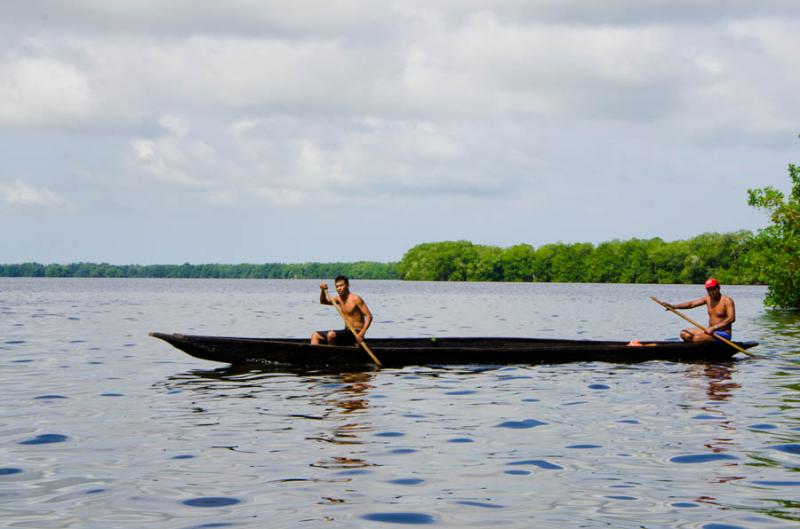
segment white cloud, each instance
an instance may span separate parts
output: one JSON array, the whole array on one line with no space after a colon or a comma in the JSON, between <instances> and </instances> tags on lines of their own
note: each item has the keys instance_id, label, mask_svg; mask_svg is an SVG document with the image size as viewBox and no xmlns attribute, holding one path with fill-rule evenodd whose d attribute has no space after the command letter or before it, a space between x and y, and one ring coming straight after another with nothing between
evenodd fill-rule
<instances>
[{"instance_id":1,"label":"white cloud","mask_svg":"<svg viewBox=\"0 0 800 529\"><path fill-rule=\"evenodd\" d=\"M133 139L130 144L134 157L134 163L146 173L163 182L190 188L208 188L211 184L196 172L195 168L207 167L215 163L215 156L214 149L202 141L171 136L152 139Z\"/></svg>"},{"instance_id":2,"label":"white cloud","mask_svg":"<svg viewBox=\"0 0 800 529\"><path fill-rule=\"evenodd\" d=\"M11 182L0 181L0 200L5 203L12 206L35 207L63 207L72 208L72 203L52 190L41 187L37 188L18 180Z\"/></svg>"},{"instance_id":3,"label":"white cloud","mask_svg":"<svg viewBox=\"0 0 800 529\"><path fill-rule=\"evenodd\" d=\"M178 128L167 128L162 136L136 139L130 145L134 170L158 181L200 191L209 203L236 205L262 200L272 206L293 207L310 204L319 199L339 201L357 195L362 202L379 203L392 196L491 195L511 193L518 184L514 175L528 164L528 158L511 156L499 163L495 149L505 148L501 143L485 140L459 125L446 125L427 121L387 120L381 119L318 121L278 118L193 127L184 120ZM486 171L487 160L493 160L494 170Z\"/></svg>"},{"instance_id":4,"label":"white cloud","mask_svg":"<svg viewBox=\"0 0 800 529\"><path fill-rule=\"evenodd\" d=\"M478 108L485 115L522 112L551 116L568 116L581 115L592 118L619 117L618 98L620 93L649 94L643 103L656 102L662 103L655 115L674 111L675 92L691 73L691 67L683 62L670 33L658 28L625 28L532 24L499 21L492 13L484 12L470 17L456 29L442 27L442 33L427 33L407 55L405 81L411 96L424 100L426 93L433 94L432 105L463 109L461 115L473 115Z\"/></svg>"},{"instance_id":5,"label":"white cloud","mask_svg":"<svg viewBox=\"0 0 800 529\"><path fill-rule=\"evenodd\" d=\"M451 10L462 12L458 6L398 7L394 14L399 29L359 40L346 33L325 33L315 26L321 23L315 15L306 20L308 32L299 37L268 31L261 35L213 32L200 27L196 33L157 36L141 31L66 36L56 32L36 36L34 48L24 38L11 43L12 62L6 61L7 78L17 79L0 88L0 121L20 124L82 118L72 126L92 129L89 117L105 124L116 123L119 130L159 118L164 112L204 116L228 123L266 117L343 116L358 120L371 117L393 120L493 119L497 116L525 113L546 117L639 120L694 118L685 101L699 93L729 83L738 91L760 91L759 81L737 74L770 62L789 70L797 41L797 22L772 20L721 22L708 26L658 24L636 25L580 24L522 16L514 18L503 16L504 10L527 13L525 5L508 1L493 8L464 10L462 16L450 21ZM123 4L103 12L102 17L156 16L137 4ZM726 56L727 49L746 38L763 44L743 56ZM337 23L355 25L358 2L347 3L354 9ZM229 8L246 10L245 2L232 2ZM188 4L176 3L169 8L181 12ZM82 7L89 12L95 4L86 1ZM285 16L271 10L267 18ZM197 17L211 16L201 8Z\"/></svg>"},{"instance_id":6,"label":"white cloud","mask_svg":"<svg viewBox=\"0 0 800 529\"><path fill-rule=\"evenodd\" d=\"M28 57L10 58L6 57L0 64L0 124L34 124L60 122L85 119L89 116L92 110L92 95L88 77L73 64L46 57Z\"/></svg>"}]
</instances>

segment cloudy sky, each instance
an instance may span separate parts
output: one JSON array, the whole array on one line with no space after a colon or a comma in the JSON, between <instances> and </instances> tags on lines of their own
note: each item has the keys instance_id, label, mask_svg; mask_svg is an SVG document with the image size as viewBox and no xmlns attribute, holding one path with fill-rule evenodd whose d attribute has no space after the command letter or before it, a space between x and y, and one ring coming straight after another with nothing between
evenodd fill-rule
<instances>
[{"instance_id":1,"label":"cloudy sky","mask_svg":"<svg viewBox=\"0 0 800 529\"><path fill-rule=\"evenodd\" d=\"M788 189L787 163L800 161L800 2L793 0L606 0L598 3L575 0L338 0L316 1L77 0L0 2L0 262L224 263L399 259L415 243L460 239L499 246L656 237L673 240L710 232L762 228L767 219L746 205L746 189L768 185Z\"/></svg>"}]
</instances>

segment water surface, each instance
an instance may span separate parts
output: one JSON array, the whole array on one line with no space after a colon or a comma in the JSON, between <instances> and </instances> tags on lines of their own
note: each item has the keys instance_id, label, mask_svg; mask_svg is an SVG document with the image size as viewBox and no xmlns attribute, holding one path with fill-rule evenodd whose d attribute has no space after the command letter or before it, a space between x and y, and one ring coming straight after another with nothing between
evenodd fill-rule
<instances>
[{"instance_id":1,"label":"water surface","mask_svg":"<svg viewBox=\"0 0 800 529\"><path fill-rule=\"evenodd\" d=\"M316 281L41 279L0 279L0 512L4 527L158 528L263 527L577 527L794 528L800 520L800 418L798 414L800 319L796 313L764 310L761 287L723 287L737 302L736 338L759 340L761 357L722 364L649 363L428 367L338 373L233 368L198 360L146 335L148 331L244 336L308 336L313 329L339 326L336 312L319 304ZM353 281L352 289L365 297L377 319L369 336L525 336L597 339L666 339L675 337L684 323L647 299L650 294L677 303L703 294L699 286L436 283ZM703 321L702 308L689 314Z\"/></svg>"}]
</instances>

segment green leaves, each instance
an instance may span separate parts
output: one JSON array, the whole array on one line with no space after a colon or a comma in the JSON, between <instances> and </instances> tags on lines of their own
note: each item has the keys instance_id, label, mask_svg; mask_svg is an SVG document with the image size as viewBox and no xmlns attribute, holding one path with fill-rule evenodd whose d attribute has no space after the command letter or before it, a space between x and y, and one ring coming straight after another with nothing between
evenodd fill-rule
<instances>
[{"instance_id":1,"label":"green leaves","mask_svg":"<svg viewBox=\"0 0 800 529\"><path fill-rule=\"evenodd\" d=\"M450 241L420 244L407 251L397 268L400 278L408 280L447 281L505 281L635 283L701 283L712 274L727 284L758 282L758 277L746 271L740 258L750 243L752 234L746 231L725 234L707 233L685 241L664 242L661 238L620 240L605 242L595 246L589 243L559 243L543 245L537 249L527 244L520 244L505 249L493 246L475 245L467 241Z\"/></svg>"},{"instance_id":2,"label":"green leaves","mask_svg":"<svg viewBox=\"0 0 800 529\"><path fill-rule=\"evenodd\" d=\"M759 189L748 189L748 205L771 212L779 208L783 205L784 196L782 192L768 185L767 187Z\"/></svg>"},{"instance_id":3,"label":"green leaves","mask_svg":"<svg viewBox=\"0 0 800 529\"><path fill-rule=\"evenodd\" d=\"M784 308L800 308L800 166L789 163L788 171L792 187L787 199L784 193L770 186L758 189L748 189L748 204L769 213L772 224L759 231L751 243L745 259L748 266L757 274L763 277L768 286L768 290L765 303L772 306Z\"/></svg>"},{"instance_id":4,"label":"green leaves","mask_svg":"<svg viewBox=\"0 0 800 529\"><path fill-rule=\"evenodd\" d=\"M44 265L37 263L9 264L0 264L0 277L82 277L195 278L287 279L304 278L318 279L343 274L355 279L397 279L396 263L387 263L360 261L350 263L344 262L322 263L317 262L288 264L280 263L250 264L194 264L185 263L181 265L113 265L105 263L73 263L65 265L55 264Z\"/></svg>"}]
</instances>

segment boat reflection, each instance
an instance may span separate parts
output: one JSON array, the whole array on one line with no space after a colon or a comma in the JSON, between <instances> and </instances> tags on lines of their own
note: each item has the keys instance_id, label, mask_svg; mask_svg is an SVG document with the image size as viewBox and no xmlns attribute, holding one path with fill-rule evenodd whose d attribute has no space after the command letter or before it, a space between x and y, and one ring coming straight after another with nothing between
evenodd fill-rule
<instances>
[{"instance_id":1,"label":"boat reflection","mask_svg":"<svg viewBox=\"0 0 800 529\"><path fill-rule=\"evenodd\" d=\"M720 429L725 431L725 436L715 438L704 445L715 453L725 452L732 448L731 438L732 434L736 429L734 423L721 406L715 404L729 400L733 395L734 390L742 387L732 379L736 371L733 363L720 363L716 364L700 364L690 366L686 376L706 381L705 394L708 400L698 408L704 413L698 419L706 418L713 421Z\"/></svg>"},{"instance_id":2,"label":"boat reflection","mask_svg":"<svg viewBox=\"0 0 800 529\"><path fill-rule=\"evenodd\" d=\"M322 415L322 425L326 425L333 421L335 427L308 439L342 446L362 445L361 435L373 430L372 424L363 418L367 416L364 412L369 406L368 393L374 387L371 383L375 376L375 372L351 372L325 377L325 381L316 388L321 391L311 402L326 408ZM364 450L341 456L325 457L311 466L329 469L359 469L375 465L363 459Z\"/></svg>"},{"instance_id":3,"label":"boat reflection","mask_svg":"<svg viewBox=\"0 0 800 529\"><path fill-rule=\"evenodd\" d=\"M713 401L725 401L731 398L733 391L741 387L738 383L733 380L733 376L736 372L735 365L732 361L727 363L701 364L690 365L687 372L687 376L694 379L705 380L707 385L705 391L707 397Z\"/></svg>"},{"instance_id":4,"label":"boat reflection","mask_svg":"<svg viewBox=\"0 0 800 529\"><path fill-rule=\"evenodd\" d=\"M336 383L342 376L366 374L370 375L374 372L367 370L357 373L341 373L340 369L312 369L289 366L256 366L243 364L241 365L230 365L212 370L196 369L172 375L162 382L154 384L154 387L161 387L172 390L183 389L204 390L213 390L252 389L255 393L271 389L264 383L269 380L282 379L300 380L312 386L318 383Z\"/></svg>"},{"instance_id":5,"label":"boat reflection","mask_svg":"<svg viewBox=\"0 0 800 529\"><path fill-rule=\"evenodd\" d=\"M169 392L189 391L201 394L204 399L219 398L261 398L272 400L276 390L285 395L286 389L300 390L298 394L281 397L293 402L294 413L283 413L283 417L292 420L313 420L323 431L306 436L305 440L349 448L347 454L338 454L320 459L310 466L329 469L350 470L374 466L363 458L363 451L355 451L363 442L360 437L374 429L368 420L369 396L377 371L331 372L316 370L291 370L284 367L271 369L249 366L229 366L212 370L194 370L174 375L153 386ZM314 411L321 408L321 412Z\"/></svg>"},{"instance_id":6,"label":"boat reflection","mask_svg":"<svg viewBox=\"0 0 800 529\"><path fill-rule=\"evenodd\" d=\"M697 379L705 382L705 396L707 400L698 408L703 412L695 419L702 420L707 420L718 427L719 433L703 445L714 454L720 454L736 450L738 444L734 441L737 428L734 422L719 404L729 400L741 386L734 378L737 371L734 362L727 363L697 364L689 366L687 376L691 379ZM719 466L727 471L724 475L713 474L707 479L711 483L724 483L746 479L741 475L728 473L732 467L739 467L739 462L732 460ZM694 499L700 503L706 503L716 505L716 497L702 496Z\"/></svg>"}]
</instances>

